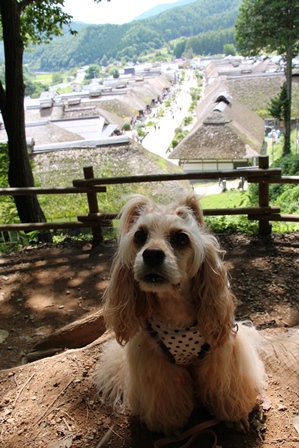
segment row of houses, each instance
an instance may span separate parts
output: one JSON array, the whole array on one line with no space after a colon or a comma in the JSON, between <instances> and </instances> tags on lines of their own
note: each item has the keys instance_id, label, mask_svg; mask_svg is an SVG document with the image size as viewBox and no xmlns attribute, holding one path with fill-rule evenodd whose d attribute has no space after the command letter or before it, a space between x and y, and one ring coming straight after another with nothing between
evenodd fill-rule
<instances>
[{"instance_id":1,"label":"row of houses","mask_svg":"<svg viewBox=\"0 0 299 448\"><path fill-rule=\"evenodd\" d=\"M88 92L83 91L78 93L61 95L51 91L43 93L39 99L35 100L28 99L25 103L26 129L26 135L30 151L56 150L60 148L71 147L85 147L103 144L127 143L128 137L123 132L124 124L131 121L133 116L135 120L143 119L148 111L158 103L171 88L173 83L173 78L163 74L155 77L151 76L137 82L133 79L122 90L112 86L110 90L98 96L93 96ZM0 130L0 141L7 141L6 130L3 126Z\"/></svg>"},{"instance_id":2,"label":"row of houses","mask_svg":"<svg viewBox=\"0 0 299 448\"><path fill-rule=\"evenodd\" d=\"M282 84L284 75L278 62L269 57L259 58L241 58L229 56L224 58L214 58L196 61L195 67L200 67L205 77L204 98L198 103L196 111L196 121L192 129L187 135L174 149L169 156L169 160L177 160L185 172L191 172L205 170L212 170L235 169L243 167L256 165L258 155L266 153L265 134L275 126L272 119L267 123L247 106L231 95L229 91L230 83L237 79L249 88L250 82L266 77L271 83L275 76L280 81L274 85Z\"/></svg>"},{"instance_id":3,"label":"row of houses","mask_svg":"<svg viewBox=\"0 0 299 448\"><path fill-rule=\"evenodd\" d=\"M177 78L176 72L165 73L136 79L132 77L119 89L116 84L112 85L98 97L84 91L60 96L50 91L39 100L51 100L50 104L38 102L26 104L26 133L28 141L34 151L55 150L62 148L114 144L121 144L129 140L123 133L124 123L143 119L171 90ZM208 170L234 169L255 164L255 160L264 149L265 122L257 114L229 94L227 87L227 75L216 73L222 71L225 64L213 60L205 68L205 86L203 99L197 104L196 121L192 129L171 153L168 159L178 162L185 172ZM254 69L260 72L264 61L257 61L252 64ZM0 129L0 140L6 140L5 129Z\"/></svg>"},{"instance_id":4,"label":"row of houses","mask_svg":"<svg viewBox=\"0 0 299 448\"><path fill-rule=\"evenodd\" d=\"M221 73L227 61L223 63L212 61L205 67L206 79L205 96L198 104L196 111L196 121L192 129L171 153L168 158L180 165L185 172L191 172L205 170L235 169L239 167L255 165L257 156L263 151L264 145L265 125L264 120L243 104L230 95L227 88L227 75ZM52 117L47 128L52 128L48 135L55 135L54 142L44 142L42 146L40 140L36 141L36 150L47 150L55 143L55 147L59 146L57 139L64 139L64 146L75 146L74 141L80 146L94 143L101 140L103 144L107 144L107 139L116 144L112 137L120 134L126 120L130 122L144 119L147 113L159 102L172 87L175 77L169 79L164 74L137 81L133 79L127 82L125 88L117 89L116 84L99 97L86 97L83 92L79 103L69 101L75 97L62 95L56 100L52 109L62 105L62 117ZM258 61L253 64L255 70L259 73L265 68L264 61ZM53 133L53 127L59 128L59 132ZM128 137L123 135L123 141L127 141ZM221 71L216 76L215 69ZM123 143L121 138L119 144Z\"/></svg>"},{"instance_id":5,"label":"row of houses","mask_svg":"<svg viewBox=\"0 0 299 448\"><path fill-rule=\"evenodd\" d=\"M202 101L198 103L196 114L197 118L195 125L187 135L169 155L169 159L179 160L179 164L185 172L190 172L208 170L236 169L240 167L255 165L256 159L261 152L264 144L265 126L264 120L243 104L231 97L224 87L223 82L215 81Z\"/></svg>"}]
</instances>

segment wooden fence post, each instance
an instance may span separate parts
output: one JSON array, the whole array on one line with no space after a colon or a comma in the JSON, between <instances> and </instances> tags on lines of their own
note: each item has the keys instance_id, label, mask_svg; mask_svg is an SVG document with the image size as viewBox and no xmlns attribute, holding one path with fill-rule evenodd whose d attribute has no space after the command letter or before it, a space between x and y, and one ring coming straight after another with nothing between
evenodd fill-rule
<instances>
[{"instance_id":1,"label":"wooden fence post","mask_svg":"<svg viewBox=\"0 0 299 448\"><path fill-rule=\"evenodd\" d=\"M267 180L260 182L259 183L258 191L259 197L259 206L263 207L265 206L269 207L269 184ZM267 219L259 219L259 234L262 235L270 235L272 230L272 226ZM262 169L268 169L269 167L269 156L267 155L262 155L264 156L259 156L259 168Z\"/></svg>"},{"instance_id":2,"label":"wooden fence post","mask_svg":"<svg viewBox=\"0 0 299 448\"><path fill-rule=\"evenodd\" d=\"M98 213L99 211L98 203L97 198L97 194L94 192L89 192L91 193L87 193L88 204L89 208L89 213L91 214ZM101 225L95 221L94 220L94 224L92 228L93 240L95 242L99 243L103 242L103 237ZM93 166L85 166L87 167L83 167L84 177L86 179L94 178Z\"/></svg>"}]
</instances>

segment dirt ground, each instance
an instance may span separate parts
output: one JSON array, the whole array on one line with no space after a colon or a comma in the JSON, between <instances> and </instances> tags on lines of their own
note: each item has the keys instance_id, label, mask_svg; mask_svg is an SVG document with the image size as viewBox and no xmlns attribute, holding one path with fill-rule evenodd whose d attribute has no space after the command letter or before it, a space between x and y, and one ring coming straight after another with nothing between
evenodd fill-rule
<instances>
[{"instance_id":1,"label":"dirt ground","mask_svg":"<svg viewBox=\"0 0 299 448\"><path fill-rule=\"evenodd\" d=\"M65 325L100 309L103 291L109 280L109 271L116 242L94 246L90 244L69 241L58 246L47 245L36 248L30 247L19 252L0 256L0 370L0 448L99 448L106 445L115 448L149 448L162 435L152 433L126 410L112 408L101 403L92 384L91 377L100 354L103 341L106 335L84 348L68 350L54 356L25 365L26 353L30 352L35 344L57 329ZM251 431L246 435L237 433L220 424L214 428L218 438L218 444L225 448L248 448L273 447L294 448L299 446L299 384L298 362L299 308L298 294L299 288L299 234L294 233L267 237L249 236L242 234L218 235L222 248L226 250L225 261L230 272L230 282L239 302L237 319L251 319L266 338L288 340L288 346L283 341L278 351L285 351L278 359L289 357L294 361L286 363L273 360L277 354L273 348L272 363L267 361L268 385L261 405L251 414ZM190 420L190 426L208 418L202 410L196 410ZM212 442L203 439L190 446L210 447Z\"/></svg>"}]
</instances>

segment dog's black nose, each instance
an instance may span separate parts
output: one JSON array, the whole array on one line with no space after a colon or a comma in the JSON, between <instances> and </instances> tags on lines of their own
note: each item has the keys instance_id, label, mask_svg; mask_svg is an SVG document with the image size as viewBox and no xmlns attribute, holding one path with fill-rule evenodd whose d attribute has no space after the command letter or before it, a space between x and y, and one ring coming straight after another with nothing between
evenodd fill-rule
<instances>
[{"instance_id":1,"label":"dog's black nose","mask_svg":"<svg viewBox=\"0 0 299 448\"><path fill-rule=\"evenodd\" d=\"M160 266L165 258L165 254L162 249L156 247L152 247L144 250L143 255L143 259L146 265L151 266Z\"/></svg>"}]
</instances>

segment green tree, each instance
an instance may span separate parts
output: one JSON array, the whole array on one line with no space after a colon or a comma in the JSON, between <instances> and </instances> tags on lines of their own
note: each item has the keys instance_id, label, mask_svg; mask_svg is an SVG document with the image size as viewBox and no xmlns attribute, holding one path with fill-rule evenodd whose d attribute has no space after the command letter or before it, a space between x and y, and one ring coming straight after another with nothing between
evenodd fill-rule
<instances>
[{"instance_id":1,"label":"green tree","mask_svg":"<svg viewBox=\"0 0 299 448\"><path fill-rule=\"evenodd\" d=\"M273 117L281 121L282 120L286 120L286 116L289 106L289 101L287 98L287 94L286 81L282 86L279 95L271 99L269 108L268 109L269 114Z\"/></svg>"},{"instance_id":2,"label":"green tree","mask_svg":"<svg viewBox=\"0 0 299 448\"><path fill-rule=\"evenodd\" d=\"M108 62L107 61L107 56L104 54L101 60L101 62L100 60L102 66L106 67Z\"/></svg>"},{"instance_id":3,"label":"green tree","mask_svg":"<svg viewBox=\"0 0 299 448\"><path fill-rule=\"evenodd\" d=\"M289 154L291 149L291 111L292 89L292 60L294 56L299 50L299 2L294 0L243 0L236 24L236 39L240 52L244 55L255 55L264 52L276 52L281 55L285 60L286 90L286 108L284 117L285 123L285 130L283 154Z\"/></svg>"},{"instance_id":4,"label":"green tree","mask_svg":"<svg viewBox=\"0 0 299 448\"><path fill-rule=\"evenodd\" d=\"M111 69L109 73L114 77L112 78L119 78L120 74L119 75L119 70L115 68Z\"/></svg>"},{"instance_id":5,"label":"green tree","mask_svg":"<svg viewBox=\"0 0 299 448\"><path fill-rule=\"evenodd\" d=\"M50 41L52 35L62 34L62 26L70 24L71 16L63 11L64 0L0 0L0 20L1 32L4 46L5 64L5 78L4 83L0 81L0 107L8 138L8 146L9 162L8 179L10 187L30 187L34 186L33 174L27 150L25 128L24 99L25 89L23 73L23 58L24 48L32 43L37 44ZM42 222L46 220L36 196L15 196L15 202L19 217L22 222ZM50 235L48 231L44 235L45 240L50 239Z\"/></svg>"},{"instance_id":6,"label":"green tree","mask_svg":"<svg viewBox=\"0 0 299 448\"><path fill-rule=\"evenodd\" d=\"M100 75L101 69L99 65L95 64L90 64L88 68L85 73L85 79L89 79L98 78Z\"/></svg>"},{"instance_id":7,"label":"green tree","mask_svg":"<svg viewBox=\"0 0 299 448\"><path fill-rule=\"evenodd\" d=\"M52 76L52 84L54 85L59 84L63 82L63 76L59 73L53 73Z\"/></svg>"},{"instance_id":8,"label":"green tree","mask_svg":"<svg viewBox=\"0 0 299 448\"><path fill-rule=\"evenodd\" d=\"M230 55L235 56L236 54L236 49L234 45L234 44L225 43L223 47L223 51L225 55L226 56Z\"/></svg>"},{"instance_id":9,"label":"green tree","mask_svg":"<svg viewBox=\"0 0 299 448\"><path fill-rule=\"evenodd\" d=\"M185 50L186 43L186 39L185 38L181 38L176 44L174 48L174 54L176 58L181 58L181 57Z\"/></svg>"}]
</instances>

